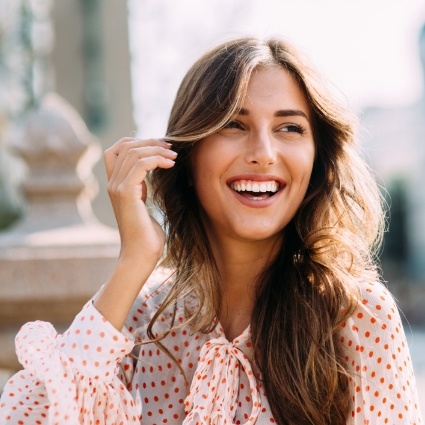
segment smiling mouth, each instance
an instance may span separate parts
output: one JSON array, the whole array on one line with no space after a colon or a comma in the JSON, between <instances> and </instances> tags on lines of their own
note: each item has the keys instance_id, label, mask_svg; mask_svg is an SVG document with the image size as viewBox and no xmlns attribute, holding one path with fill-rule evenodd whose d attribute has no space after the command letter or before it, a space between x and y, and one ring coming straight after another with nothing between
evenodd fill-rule
<instances>
[{"instance_id":1,"label":"smiling mouth","mask_svg":"<svg viewBox=\"0 0 425 425\"><path fill-rule=\"evenodd\" d=\"M263 181L239 180L231 183L230 185L231 189L247 199L256 200L262 200L270 198L278 192L280 188L280 183L276 181Z\"/></svg>"}]
</instances>

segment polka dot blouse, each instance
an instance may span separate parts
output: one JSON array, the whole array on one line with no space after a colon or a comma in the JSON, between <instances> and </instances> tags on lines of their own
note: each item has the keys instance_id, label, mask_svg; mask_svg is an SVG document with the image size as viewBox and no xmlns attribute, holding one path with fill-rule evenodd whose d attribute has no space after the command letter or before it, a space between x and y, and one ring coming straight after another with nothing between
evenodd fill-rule
<instances>
[{"instance_id":1,"label":"polka dot blouse","mask_svg":"<svg viewBox=\"0 0 425 425\"><path fill-rule=\"evenodd\" d=\"M166 277L163 270L157 270L144 287L129 315L125 328L120 333L96 310L90 300L77 316L69 329L62 335L58 335L51 324L43 322L26 323L17 336L16 345L18 357L24 369L12 377L6 385L0 403L0 425L13 425L139 424L148 425L171 424L244 424L249 425L274 423L266 395L252 365L252 348L249 327L236 339L229 343L220 324L209 334L194 332L184 326L175 329L162 341L164 346L176 359L185 375L168 356L154 344L134 345L148 340L147 325L165 296L164 285L159 285ZM375 425L379 424L416 425L422 424L411 361L398 311L391 296L380 283L364 285L363 298L355 313L342 327L340 336L345 352L345 360L351 371L352 410L346 425ZM177 310L163 312L153 330L154 334L161 334L173 320L174 325L183 324L186 305L177 305ZM137 356L139 360L134 360L130 353Z\"/></svg>"}]
</instances>

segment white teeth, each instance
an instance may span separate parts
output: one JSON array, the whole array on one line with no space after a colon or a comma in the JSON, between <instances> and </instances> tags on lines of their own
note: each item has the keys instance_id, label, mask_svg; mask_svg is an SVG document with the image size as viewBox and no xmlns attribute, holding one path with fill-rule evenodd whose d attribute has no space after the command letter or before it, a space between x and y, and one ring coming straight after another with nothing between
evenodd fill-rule
<instances>
[{"instance_id":1,"label":"white teeth","mask_svg":"<svg viewBox=\"0 0 425 425\"><path fill-rule=\"evenodd\" d=\"M260 193L271 192L276 193L279 189L279 183L276 181L270 181L258 182L247 180L236 181L231 183L231 188L238 192L242 192L247 191Z\"/></svg>"}]
</instances>

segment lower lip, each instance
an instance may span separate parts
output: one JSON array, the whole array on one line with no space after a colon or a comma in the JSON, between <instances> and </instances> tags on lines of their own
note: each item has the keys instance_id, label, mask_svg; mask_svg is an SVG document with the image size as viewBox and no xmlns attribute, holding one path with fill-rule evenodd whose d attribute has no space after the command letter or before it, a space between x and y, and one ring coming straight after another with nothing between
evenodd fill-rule
<instances>
[{"instance_id":1,"label":"lower lip","mask_svg":"<svg viewBox=\"0 0 425 425\"><path fill-rule=\"evenodd\" d=\"M270 206L276 202L282 192L284 188L285 187L281 188L280 188L278 192L277 192L272 196L265 199L259 200L250 199L243 196L237 192L229 188L235 197L239 202L245 206L252 208L265 208Z\"/></svg>"}]
</instances>

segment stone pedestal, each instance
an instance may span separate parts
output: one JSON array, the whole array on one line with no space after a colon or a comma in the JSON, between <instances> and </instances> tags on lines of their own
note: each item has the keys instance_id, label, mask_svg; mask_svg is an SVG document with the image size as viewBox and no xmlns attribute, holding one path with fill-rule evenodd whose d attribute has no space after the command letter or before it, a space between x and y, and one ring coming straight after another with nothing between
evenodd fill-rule
<instances>
[{"instance_id":1,"label":"stone pedestal","mask_svg":"<svg viewBox=\"0 0 425 425\"><path fill-rule=\"evenodd\" d=\"M25 216L13 228L0 234L0 368L15 369L20 368L14 353L14 338L20 326L30 320L49 320L60 329L67 327L81 307L100 287L110 275L119 252L119 236L116 230L103 225L96 220L91 209L91 198L94 194L96 185L91 170L100 155L99 142L89 132L78 114L59 96L50 93L44 100L39 109L33 112L12 138L11 147L26 163L28 170L22 189L27 202Z\"/></svg>"}]
</instances>

